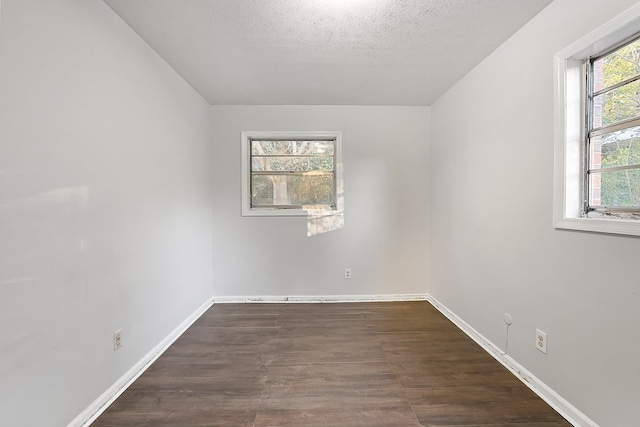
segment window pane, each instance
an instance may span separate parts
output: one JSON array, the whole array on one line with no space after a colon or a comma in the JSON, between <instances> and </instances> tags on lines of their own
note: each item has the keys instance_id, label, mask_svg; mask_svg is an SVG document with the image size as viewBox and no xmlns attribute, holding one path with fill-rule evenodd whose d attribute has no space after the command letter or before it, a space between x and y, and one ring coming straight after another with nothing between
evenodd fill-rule
<instances>
[{"instance_id":1,"label":"window pane","mask_svg":"<svg viewBox=\"0 0 640 427\"><path fill-rule=\"evenodd\" d=\"M624 46L608 55L599 59L594 62L595 86L593 91L598 91L633 77L640 74L640 40L636 40L631 44Z\"/></svg>"},{"instance_id":2,"label":"window pane","mask_svg":"<svg viewBox=\"0 0 640 427\"><path fill-rule=\"evenodd\" d=\"M322 174L318 175L313 174L309 175L252 175L252 206L297 206L320 205L329 206L333 204L333 174Z\"/></svg>"},{"instance_id":3,"label":"window pane","mask_svg":"<svg viewBox=\"0 0 640 427\"><path fill-rule=\"evenodd\" d=\"M640 126L604 134L601 136L592 138L591 149L591 163L590 168L594 169L621 166L640 164Z\"/></svg>"},{"instance_id":4,"label":"window pane","mask_svg":"<svg viewBox=\"0 0 640 427\"><path fill-rule=\"evenodd\" d=\"M326 171L333 171L333 157L305 157L307 156L272 157L254 156L252 159L252 171L313 171L317 170Z\"/></svg>"},{"instance_id":5,"label":"window pane","mask_svg":"<svg viewBox=\"0 0 640 427\"><path fill-rule=\"evenodd\" d=\"M251 155L325 155L332 156L334 153L334 141L267 141L251 140Z\"/></svg>"},{"instance_id":6,"label":"window pane","mask_svg":"<svg viewBox=\"0 0 640 427\"><path fill-rule=\"evenodd\" d=\"M296 141L296 154L301 155L321 155L332 156L334 153L334 141Z\"/></svg>"},{"instance_id":7,"label":"window pane","mask_svg":"<svg viewBox=\"0 0 640 427\"><path fill-rule=\"evenodd\" d=\"M263 141L251 140L251 155L289 155L293 154L294 149L295 141Z\"/></svg>"},{"instance_id":8,"label":"window pane","mask_svg":"<svg viewBox=\"0 0 640 427\"><path fill-rule=\"evenodd\" d=\"M618 88L594 97L593 116L593 127L597 128L614 124L621 121L639 116L640 112L639 108L640 104L640 81L634 81Z\"/></svg>"},{"instance_id":9,"label":"window pane","mask_svg":"<svg viewBox=\"0 0 640 427\"><path fill-rule=\"evenodd\" d=\"M613 171L590 174L590 205L596 207L600 206L613 207L640 207L640 169L629 169L631 170Z\"/></svg>"}]
</instances>

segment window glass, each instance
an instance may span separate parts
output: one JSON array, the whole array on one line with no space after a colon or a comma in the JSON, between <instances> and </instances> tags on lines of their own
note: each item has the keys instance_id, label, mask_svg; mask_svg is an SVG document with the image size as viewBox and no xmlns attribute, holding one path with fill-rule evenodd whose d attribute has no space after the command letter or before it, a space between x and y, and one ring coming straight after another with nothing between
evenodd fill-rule
<instances>
[{"instance_id":1,"label":"window glass","mask_svg":"<svg viewBox=\"0 0 640 427\"><path fill-rule=\"evenodd\" d=\"M640 38L618 48L607 54L590 60L589 91L591 99L588 103L588 114L591 119L587 139L588 150L587 187L588 203L587 214L592 210L605 211L610 208L612 216L621 211L631 211L640 209Z\"/></svg>"},{"instance_id":2,"label":"window glass","mask_svg":"<svg viewBox=\"0 0 640 427\"><path fill-rule=\"evenodd\" d=\"M250 141L251 147L251 208L271 208L294 209L325 208L334 209L336 205L335 140L260 140L256 139Z\"/></svg>"}]
</instances>

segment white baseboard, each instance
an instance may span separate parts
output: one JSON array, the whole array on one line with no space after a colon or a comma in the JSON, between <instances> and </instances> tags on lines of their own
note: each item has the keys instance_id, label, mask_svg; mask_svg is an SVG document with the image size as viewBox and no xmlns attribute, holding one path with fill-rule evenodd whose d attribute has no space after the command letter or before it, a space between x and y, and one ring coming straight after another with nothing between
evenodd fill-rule
<instances>
[{"instance_id":1,"label":"white baseboard","mask_svg":"<svg viewBox=\"0 0 640 427\"><path fill-rule=\"evenodd\" d=\"M213 299L210 298L139 361L120 378L71 422L67 427L73 427L88 426L96 419L157 359L163 353L205 312L213 305Z\"/></svg>"},{"instance_id":2,"label":"white baseboard","mask_svg":"<svg viewBox=\"0 0 640 427\"><path fill-rule=\"evenodd\" d=\"M380 302L403 301L424 301L428 298L426 294L383 294L381 295L343 295L321 296L222 296L213 298L214 303L218 304L225 303L330 303L353 302Z\"/></svg>"},{"instance_id":3,"label":"white baseboard","mask_svg":"<svg viewBox=\"0 0 640 427\"><path fill-rule=\"evenodd\" d=\"M427 295L426 300L446 317L512 373L535 393L575 427L600 427L596 423L563 398L556 392L526 369L515 360L505 353L492 342L477 331L431 295Z\"/></svg>"}]
</instances>

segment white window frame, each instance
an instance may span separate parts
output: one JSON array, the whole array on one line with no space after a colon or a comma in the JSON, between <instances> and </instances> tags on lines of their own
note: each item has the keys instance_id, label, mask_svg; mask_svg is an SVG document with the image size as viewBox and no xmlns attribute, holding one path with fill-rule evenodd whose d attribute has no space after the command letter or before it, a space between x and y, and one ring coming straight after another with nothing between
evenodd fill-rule
<instances>
[{"instance_id":1,"label":"white window frame","mask_svg":"<svg viewBox=\"0 0 640 427\"><path fill-rule=\"evenodd\" d=\"M342 164L342 133L338 131L241 131L242 171L242 216L304 216L333 215L343 210L343 200L342 193L343 189ZM331 139L335 140L334 151L335 162L334 169L336 207L332 209L289 209L261 207L255 209L251 204L251 141L260 139L287 140L296 140Z\"/></svg>"},{"instance_id":2,"label":"white window frame","mask_svg":"<svg viewBox=\"0 0 640 427\"><path fill-rule=\"evenodd\" d=\"M640 220L598 218L588 218L583 215L583 201L585 161L585 130L586 70L584 64L586 59L622 42L640 31L640 4L637 4L587 35L554 56L554 143L555 147L554 166L554 224L556 228L605 233L640 236Z\"/></svg>"}]
</instances>

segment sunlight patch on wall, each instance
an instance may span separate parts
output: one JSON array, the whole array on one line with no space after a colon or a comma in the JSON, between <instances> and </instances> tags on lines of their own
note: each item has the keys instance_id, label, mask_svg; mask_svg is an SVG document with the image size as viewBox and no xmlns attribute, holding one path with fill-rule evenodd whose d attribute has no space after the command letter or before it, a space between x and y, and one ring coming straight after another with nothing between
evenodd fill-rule
<instances>
[{"instance_id":1,"label":"sunlight patch on wall","mask_svg":"<svg viewBox=\"0 0 640 427\"><path fill-rule=\"evenodd\" d=\"M343 170L343 164L339 162L336 166L337 171L338 171L336 184L337 208L335 211L309 211L307 218L307 237L309 237L334 231L344 228L344 193Z\"/></svg>"},{"instance_id":2,"label":"sunlight patch on wall","mask_svg":"<svg viewBox=\"0 0 640 427\"><path fill-rule=\"evenodd\" d=\"M54 189L41 193L29 196L24 198L6 202L0 204L0 212L13 211L20 215L21 209L30 211L37 208L54 208L63 213L70 213L83 210L88 206L89 200L89 188L85 186L76 186L74 187L63 187Z\"/></svg>"}]
</instances>

